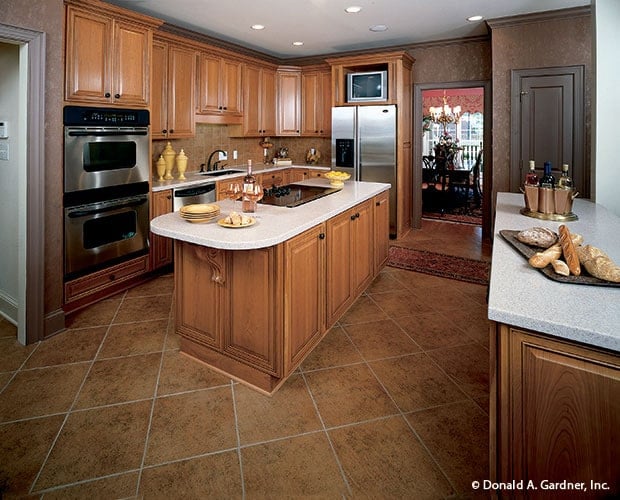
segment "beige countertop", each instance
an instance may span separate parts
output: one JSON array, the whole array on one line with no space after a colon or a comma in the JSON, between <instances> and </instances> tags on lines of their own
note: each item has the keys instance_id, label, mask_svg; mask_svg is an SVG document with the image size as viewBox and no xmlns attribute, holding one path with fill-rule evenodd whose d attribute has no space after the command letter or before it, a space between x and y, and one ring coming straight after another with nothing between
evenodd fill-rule
<instances>
[{"instance_id":1,"label":"beige countertop","mask_svg":"<svg viewBox=\"0 0 620 500\"><path fill-rule=\"evenodd\" d=\"M258 220L255 225L239 228L227 228L219 226L216 221L196 224L183 220L178 212L169 213L155 218L151 222L151 231L158 235L209 247L228 250L240 250L264 248L279 244L389 189L391 184L365 182L345 182L343 189L324 197L293 208L281 207L259 204L256 212L250 215ZM233 210L233 202L229 200L214 202L221 207L221 213L219 219L223 218ZM330 187L328 179L318 178L295 183ZM236 201L235 210L240 212L241 203Z\"/></svg>"}]
</instances>

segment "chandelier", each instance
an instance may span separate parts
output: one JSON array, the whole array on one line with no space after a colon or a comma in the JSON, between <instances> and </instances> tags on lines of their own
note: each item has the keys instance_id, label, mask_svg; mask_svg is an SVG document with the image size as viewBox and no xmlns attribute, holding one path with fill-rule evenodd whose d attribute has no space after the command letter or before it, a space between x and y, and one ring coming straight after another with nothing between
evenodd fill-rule
<instances>
[{"instance_id":1,"label":"chandelier","mask_svg":"<svg viewBox=\"0 0 620 500\"><path fill-rule=\"evenodd\" d=\"M443 136L447 135L447 125L450 123L458 123L461 113L461 106L450 107L447 102L446 92L444 90L443 101L443 106L439 107L430 106L429 111L430 115L433 122L443 125Z\"/></svg>"}]
</instances>

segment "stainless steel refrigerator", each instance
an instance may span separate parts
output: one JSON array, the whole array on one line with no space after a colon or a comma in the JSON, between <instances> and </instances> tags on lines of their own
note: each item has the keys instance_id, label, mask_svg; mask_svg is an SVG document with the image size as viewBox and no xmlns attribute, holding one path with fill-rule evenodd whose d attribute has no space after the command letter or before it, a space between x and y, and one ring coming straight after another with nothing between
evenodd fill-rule
<instances>
[{"instance_id":1,"label":"stainless steel refrigerator","mask_svg":"<svg viewBox=\"0 0 620 500\"><path fill-rule=\"evenodd\" d=\"M332 169L349 172L354 180L363 181L388 183L392 186L389 197L390 211L390 235L394 236L396 232L396 138L397 134L396 125L396 114L397 110L395 105L356 106L336 107L332 108Z\"/></svg>"}]
</instances>

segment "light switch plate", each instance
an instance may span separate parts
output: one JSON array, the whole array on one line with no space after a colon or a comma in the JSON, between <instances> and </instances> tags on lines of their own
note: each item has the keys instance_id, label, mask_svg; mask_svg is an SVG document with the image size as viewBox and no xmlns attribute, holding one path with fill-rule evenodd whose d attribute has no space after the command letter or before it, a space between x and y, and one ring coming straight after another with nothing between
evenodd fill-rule
<instances>
[{"instance_id":1,"label":"light switch plate","mask_svg":"<svg viewBox=\"0 0 620 500\"><path fill-rule=\"evenodd\" d=\"M219 161L227 160L228 158L228 154L225 150L224 152L219 152Z\"/></svg>"},{"instance_id":2,"label":"light switch plate","mask_svg":"<svg viewBox=\"0 0 620 500\"><path fill-rule=\"evenodd\" d=\"M9 159L9 144L10 143L2 141L4 142L0 142L0 160L3 160L8 161Z\"/></svg>"}]
</instances>

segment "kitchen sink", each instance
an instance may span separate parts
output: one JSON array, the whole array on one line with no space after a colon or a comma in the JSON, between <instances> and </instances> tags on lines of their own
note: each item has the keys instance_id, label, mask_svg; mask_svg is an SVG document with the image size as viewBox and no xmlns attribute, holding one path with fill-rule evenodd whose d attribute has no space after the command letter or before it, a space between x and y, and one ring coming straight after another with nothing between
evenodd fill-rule
<instances>
[{"instance_id":1,"label":"kitchen sink","mask_svg":"<svg viewBox=\"0 0 620 500\"><path fill-rule=\"evenodd\" d=\"M232 174L237 173L241 173L245 172L244 170L234 169L227 169L223 170L218 170L208 171L200 173L200 175L208 176L209 177L215 177Z\"/></svg>"}]
</instances>

